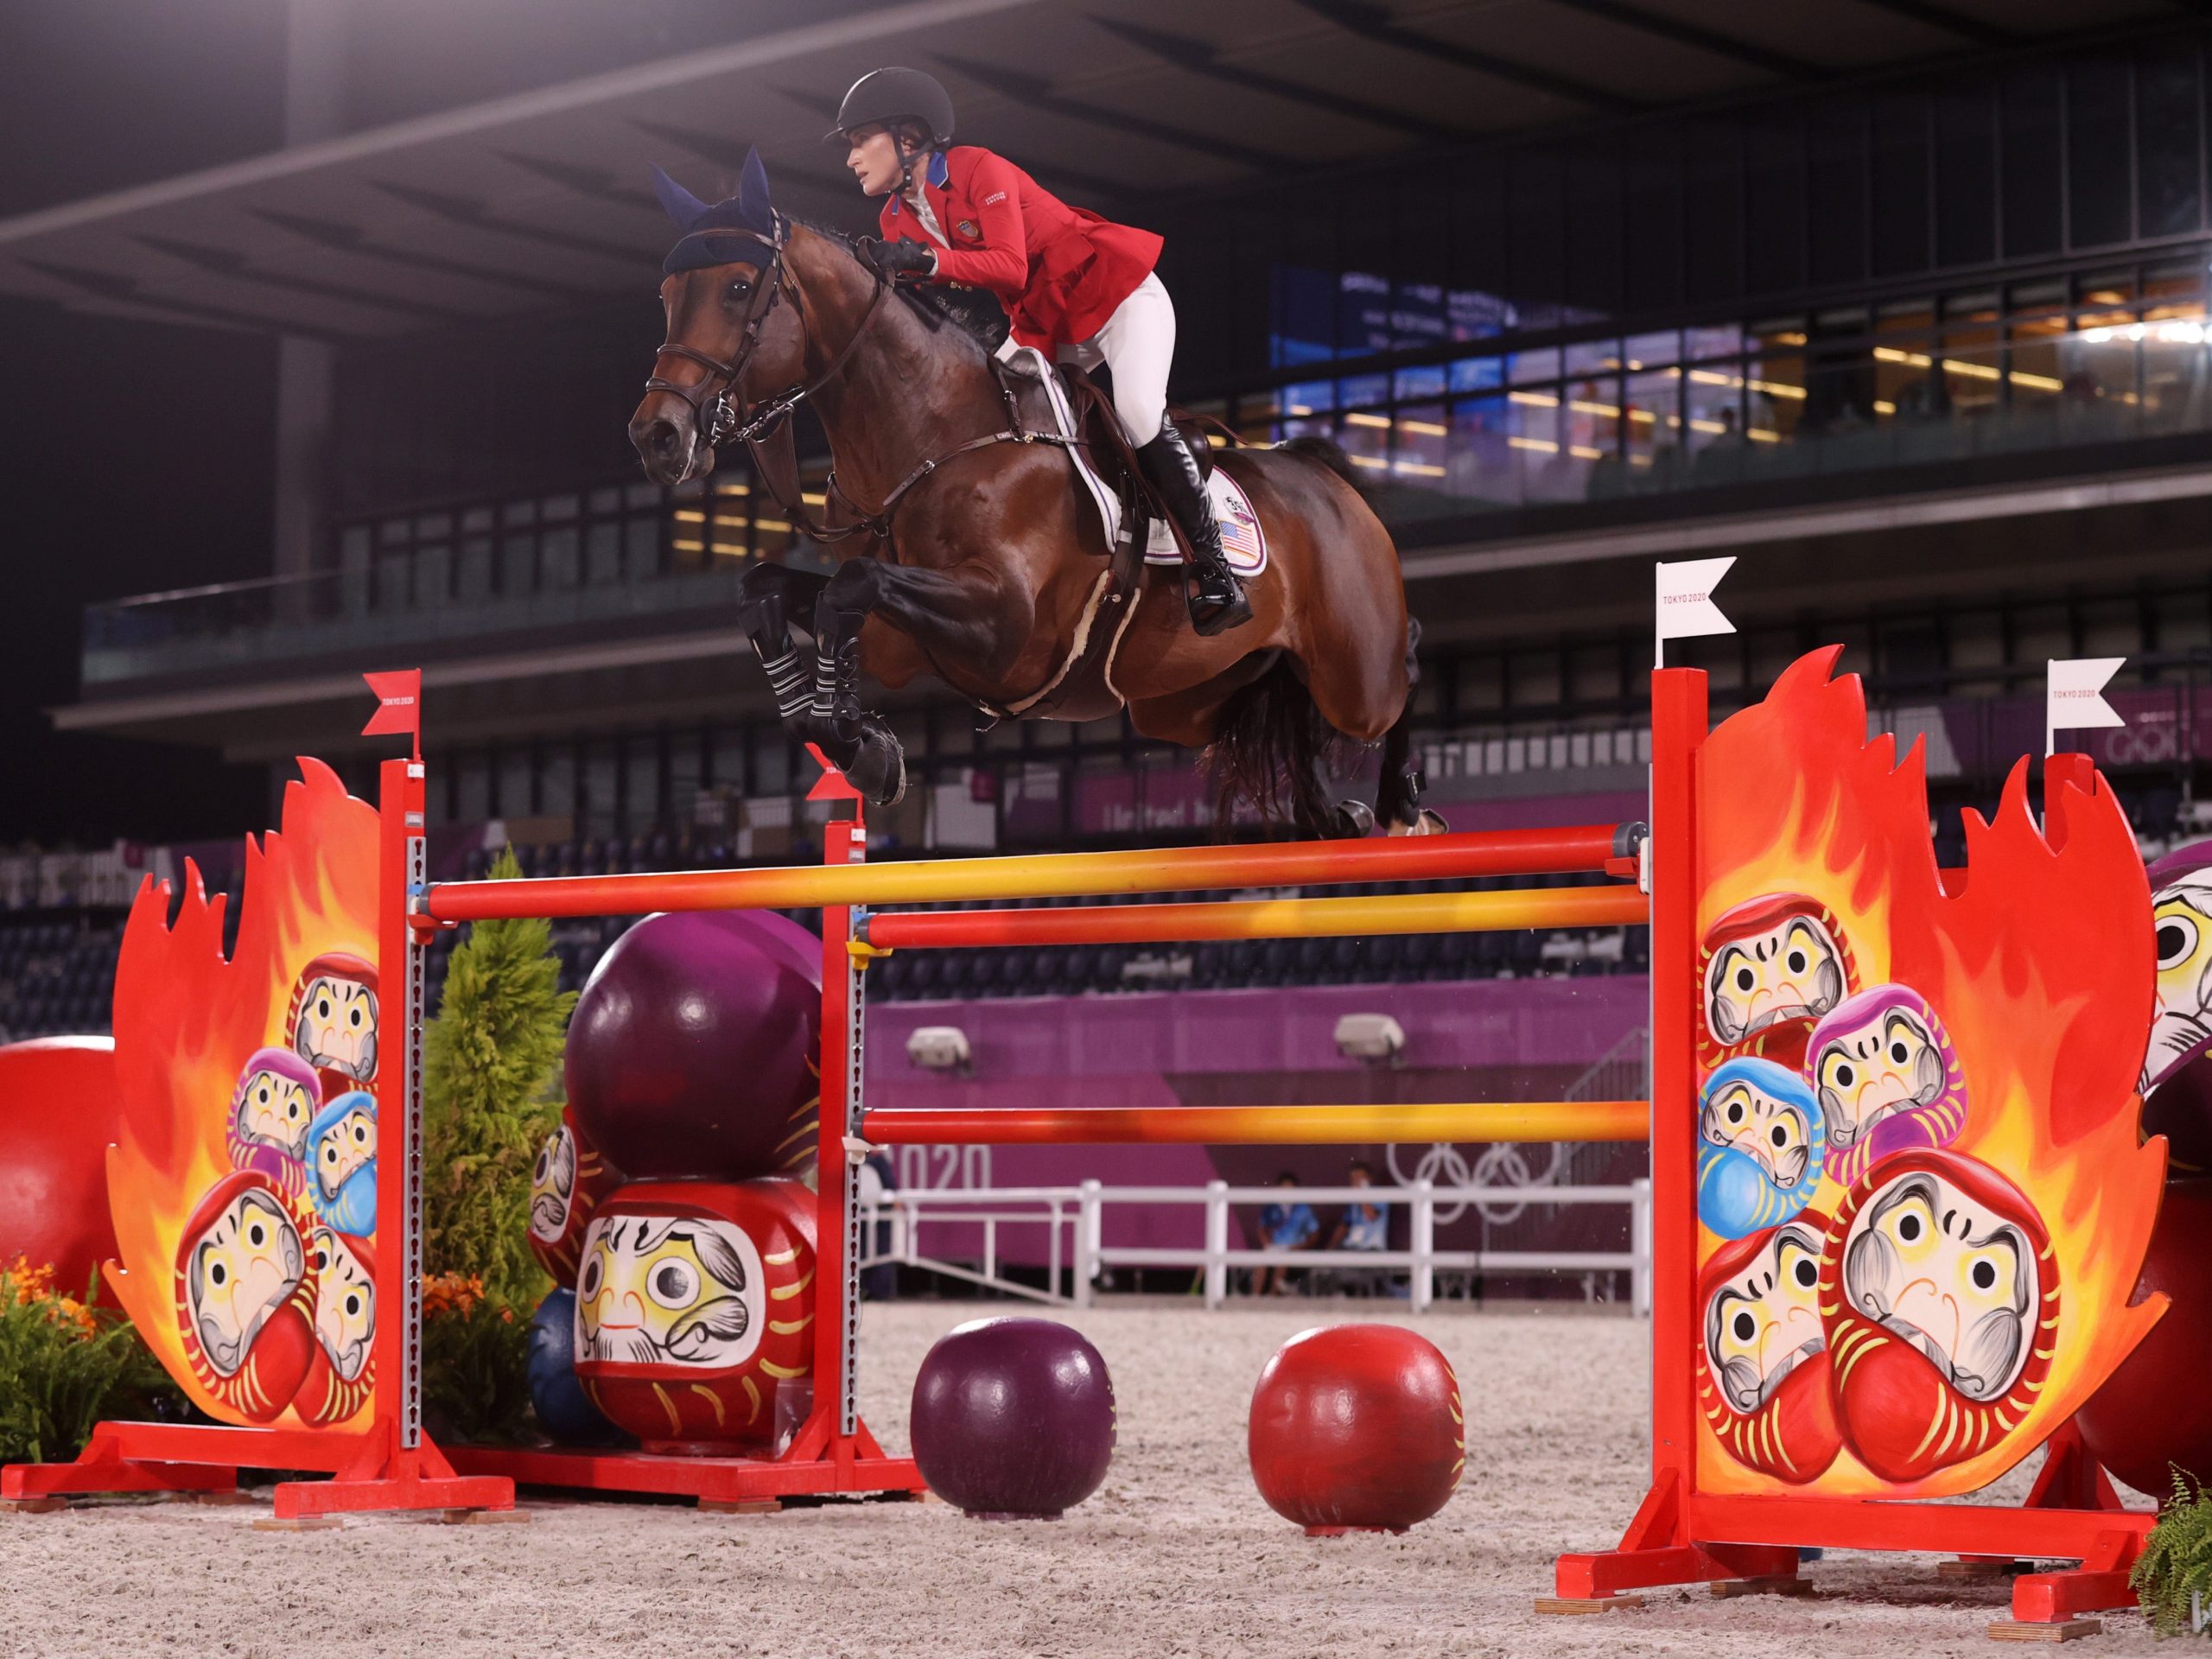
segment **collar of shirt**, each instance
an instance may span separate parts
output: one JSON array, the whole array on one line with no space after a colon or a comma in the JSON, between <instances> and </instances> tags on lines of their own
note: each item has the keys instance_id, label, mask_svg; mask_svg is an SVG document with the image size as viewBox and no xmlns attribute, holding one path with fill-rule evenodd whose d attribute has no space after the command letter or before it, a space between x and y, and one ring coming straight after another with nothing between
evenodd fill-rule
<instances>
[{"instance_id":1,"label":"collar of shirt","mask_svg":"<svg viewBox=\"0 0 2212 1659\"><path fill-rule=\"evenodd\" d=\"M944 150L932 151L923 175L928 186L941 190L946 188L949 181L949 163ZM926 223L932 216L921 188L921 181L917 180L912 197L893 197L893 212L896 215L903 204L911 202L919 212Z\"/></svg>"}]
</instances>

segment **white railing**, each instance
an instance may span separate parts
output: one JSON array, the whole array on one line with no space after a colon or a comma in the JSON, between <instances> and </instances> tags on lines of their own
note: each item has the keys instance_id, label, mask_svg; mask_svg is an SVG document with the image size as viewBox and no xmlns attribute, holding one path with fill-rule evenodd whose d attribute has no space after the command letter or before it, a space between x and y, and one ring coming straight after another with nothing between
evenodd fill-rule
<instances>
[{"instance_id":1,"label":"white railing","mask_svg":"<svg viewBox=\"0 0 2212 1659\"><path fill-rule=\"evenodd\" d=\"M1438 1273L1628 1273L1633 1311L1648 1315L1651 1299L1651 1196L1648 1179L1606 1186L1438 1186L1425 1181L1390 1187L1298 1188L1297 1200L1331 1205L1361 1201L1405 1206L1410 1212L1409 1248L1401 1250L1276 1250L1230 1247L1231 1205L1277 1204L1285 1190L1275 1186L1106 1186L1094 1180L1074 1186L894 1192L861 1207L861 1268L894 1263L915 1267L1039 1302L1089 1306L1100 1275L1111 1268L1185 1268L1203 1273L1205 1304L1215 1308L1228 1300L1230 1269L1268 1266L1407 1274L1411 1310L1422 1312L1433 1303ZM1619 1205L1630 1211L1630 1248L1621 1252L1443 1250L1435 1247L1436 1208L1497 1201L1532 1205ZM1109 1247L1103 1243L1104 1209L1120 1204L1203 1205L1204 1247ZM1001 1274L1000 1230L1042 1226L1047 1233L1046 1287L1026 1284ZM982 1228L981 1255L932 1255L924 1249L925 1229ZM1059 1292L1063 1265L1072 1268L1072 1295Z\"/></svg>"}]
</instances>

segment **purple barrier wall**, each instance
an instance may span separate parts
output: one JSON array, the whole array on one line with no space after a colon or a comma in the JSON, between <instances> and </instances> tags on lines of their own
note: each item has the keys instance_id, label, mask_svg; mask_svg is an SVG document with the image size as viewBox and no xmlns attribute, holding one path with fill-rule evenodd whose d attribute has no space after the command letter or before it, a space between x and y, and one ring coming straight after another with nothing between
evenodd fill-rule
<instances>
[{"instance_id":1,"label":"purple barrier wall","mask_svg":"<svg viewBox=\"0 0 2212 1659\"><path fill-rule=\"evenodd\" d=\"M1060 1106L1101 1107L1554 1097L1648 1018L1648 982L1642 975L1603 977L1209 991L874 1005L868 1015L868 1101L872 1106L981 1109L1033 1103L1042 1096ZM1310 1185L1341 1184L1350 1158L1364 1155L1389 1183L1391 1164L1384 1147L898 1147L894 1152L900 1185L950 1190L988 1185L1161 1185L1261 1184L1287 1166ZM1204 1216L1197 1206L1109 1207L1103 1231L1108 1246L1200 1246ZM1337 1018L1351 1012L1389 1012L1408 1034L1403 1066L1381 1069L1344 1058L1332 1042ZM957 1025L968 1035L973 1065L967 1077L929 1074L907 1059L906 1040L918 1027ZM1004 1260L1035 1264L1046 1260L1041 1228L1001 1229L999 1249ZM980 1254L981 1230L944 1227L925 1232L925 1249L953 1257ZM1439 1230L1445 1248L1471 1248L1477 1223L1465 1220ZM1419 1158L1408 1155L1399 1173L1413 1179Z\"/></svg>"}]
</instances>

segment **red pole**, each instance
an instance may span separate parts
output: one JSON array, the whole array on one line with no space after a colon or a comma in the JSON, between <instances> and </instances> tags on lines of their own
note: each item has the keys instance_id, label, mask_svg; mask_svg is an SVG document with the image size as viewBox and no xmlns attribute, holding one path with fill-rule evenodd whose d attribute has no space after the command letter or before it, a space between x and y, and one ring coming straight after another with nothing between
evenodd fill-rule
<instances>
[{"instance_id":1,"label":"red pole","mask_svg":"<svg viewBox=\"0 0 2212 1659\"><path fill-rule=\"evenodd\" d=\"M410 1059L419 1050L421 1011L409 978L410 931L408 907L411 855L424 833L425 780L421 766L404 758L382 761L379 779L378 971L384 1017L397 1039L387 1042L376 1084L379 1116L376 1238L378 1284L372 1392L374 1428L394 1448L415 1446L420 1426L421 1300L419 1240L412 1236L416 1219L410 1188L412 1141L419 1119Z\"/></svg>"},{"instance_id":2,"label":"red pole","mask_svg":"<svg viewBox=\"0 0 2212 1659\"><path fill-rule=\"evenodd\" d=\"M853 1298L856 1287L848 1258L854 1185L843 1144L854 1109L854 1061L863 1013L854 995L849 908L826 906L822 914L823 985L817 1154L817 1301L813 1412L830 1425L827 1456L842 1465L852 1461L856 1421L849 1393L858 1326ZM851 819L832 819L823 826L824 867L843 869L865 860L866 836L860 802L854 801Z\"/></svg>"},{"instance_id":3,"label":"red pole","mask_svg":"<svg viewBox=\"0 0 2212 1659\"><path fill-rule=\"evenodd\" d=\"M1650 868L1652 1030L1651 1140L1653 1194L1653 1459L1655 1488L1674 1482L1685 1496L1694 1489L1696 1403L1692 1383L1698 1324L1694 1302L1697 1221L1695 1205L1695 1036L1699 882L1695 791L1698 752L1707 734L1707 680L1703 671L1675 668L1653 674Z\"/></svg>"}]
</instances>

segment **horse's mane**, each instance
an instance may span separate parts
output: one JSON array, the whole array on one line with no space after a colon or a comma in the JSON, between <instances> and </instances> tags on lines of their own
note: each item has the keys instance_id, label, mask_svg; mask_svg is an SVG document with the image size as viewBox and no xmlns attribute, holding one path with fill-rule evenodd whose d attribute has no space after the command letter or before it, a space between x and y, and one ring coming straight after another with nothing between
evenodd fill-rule
<instances>
[{"instance_id":1,"label":"horse's mane","mask_svg":"<svg viewBox=\"0 0 2212 1659\"><path fill-rule=\"evenodd\" d=\"M1006 337L1008 327L1004 312L994 297L980 289L909 283L893 284L893 293L933 333L941 333L950 326L953 337L975 348L980 357L988 357ZM794 217L790 221L838 245L857 263L862 263L856 238L836 228Z\"/></svg>"}]
</instances>

